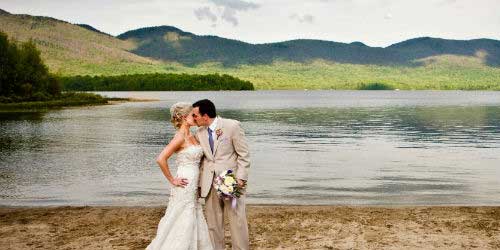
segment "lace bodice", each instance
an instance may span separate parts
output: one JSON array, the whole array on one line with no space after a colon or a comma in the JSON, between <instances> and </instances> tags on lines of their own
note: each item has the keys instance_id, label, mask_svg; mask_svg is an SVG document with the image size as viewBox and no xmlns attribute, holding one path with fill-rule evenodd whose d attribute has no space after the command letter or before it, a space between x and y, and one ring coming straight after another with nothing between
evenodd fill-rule
<instances>
[{"instance_id":1,"label":"lace bodice","mask_svg":"<svg viewBox=\"0 0 500 250\"><path fill-rule=\"evenodd\" d=\"M189 166L195 166L199 167L200 162L203 155L203 151L201 145L191 145L178 152L177 155L176 160L176 164L178 167Z\"/></svg>"},{"instance_id":2,"label":"lace bodice","mask_svg":"<svg viewBox=\"0 0 500 250\"><path fill-rule=\"evenodd\" d=\"M170 198L170 202L181 203L185 206L194 206L198 205L196 201L198 182L200 170L200 164L203 153L202 147L199 145L192 145L185 148L178 152L175 161L177 166L176 177L181 178L187 179L188 183L185 187L176 187L172 186L171 191Z\"/></svg>"}]
</instances>

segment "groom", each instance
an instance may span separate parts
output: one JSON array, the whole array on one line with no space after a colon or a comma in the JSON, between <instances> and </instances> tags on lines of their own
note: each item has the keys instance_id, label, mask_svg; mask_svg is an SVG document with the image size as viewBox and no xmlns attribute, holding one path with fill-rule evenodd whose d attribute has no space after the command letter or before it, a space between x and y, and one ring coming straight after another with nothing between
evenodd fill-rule
<instances>
[{"instance_id":1,"label":"groom","mask_svg":"<svg viewBox=\"0 0 500 250\"><path fill-rule=\"evenodd\" d=\"M242 195L238 198L236 206L233 208L231 204L231 200L220 199L213 185L214 177L226 170L231 169L235 174L238 184L241 188L245 188L248 175L248 169L250 165L250 158L246 138L239 121L222 118L216 115L216 109L214 104L210 100L204 99L193 104L193 117L196 123L199 127L196 136L202 147L205 155L201 165L201 171L199 184L201 189L200 196L205 198L206 217L210 235L215 250L221 250L225 249L224 238L224 212L228 215L230 226L232 245L232 249L249 249L249 241L247 221L245 210L245 203L246 189L243 189Z\"/></svg>"}]
</instances>

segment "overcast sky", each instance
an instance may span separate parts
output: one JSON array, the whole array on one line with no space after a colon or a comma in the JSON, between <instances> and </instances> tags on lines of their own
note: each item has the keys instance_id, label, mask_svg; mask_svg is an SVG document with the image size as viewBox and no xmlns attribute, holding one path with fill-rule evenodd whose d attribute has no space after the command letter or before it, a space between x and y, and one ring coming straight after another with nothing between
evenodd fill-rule
<instances>
[{"instance_id":1,"label":"overcast sky","mask_svg":"<svg viewBox=\"0 0 500 250\"><path fill-rule=\"evenodd\" d=\"M69 0L0 0L0 8L12 13L48 16L74 23L85 23L111 35L117 35L129 30L148 26L171 25L186 31L201 35L215 35L255 43L274 42L302 38L328 40L342 42L360 41L370 46L385 46L411 38L426 36L456 39L490 38L500 40L500 0L136 0L83 0L79 1Z\"/></svg>"}]
</instances>

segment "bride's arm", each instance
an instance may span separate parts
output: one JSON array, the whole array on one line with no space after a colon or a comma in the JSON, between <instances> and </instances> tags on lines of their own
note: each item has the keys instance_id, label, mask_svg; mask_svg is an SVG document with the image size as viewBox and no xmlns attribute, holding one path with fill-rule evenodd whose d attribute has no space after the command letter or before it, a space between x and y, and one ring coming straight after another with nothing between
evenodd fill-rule
<instances>
[{"instance_id":1,"label":"bride's arm","mask_svg":"<svg viewBox=\"0 0 500 250\"><path fill-rule=\"evenodd\" d=\"M187 179L183 178L174 178L171 173L168 164L168 160L172 155L175 152L180 148L184 141L184 139L180 133L176 133L174 137L169 143L156 158L156 161L162 171L164 175L167 179L172 185L177 186L183 187L188 184Z\"/></svg>"}]
</instances>

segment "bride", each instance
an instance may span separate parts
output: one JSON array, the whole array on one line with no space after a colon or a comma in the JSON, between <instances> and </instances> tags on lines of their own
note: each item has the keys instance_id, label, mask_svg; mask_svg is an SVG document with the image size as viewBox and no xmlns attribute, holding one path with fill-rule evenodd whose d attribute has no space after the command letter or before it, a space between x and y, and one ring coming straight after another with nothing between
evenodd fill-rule
<instances>
[{"instance_id":1,"label":"bride","mask_svg":"<svg viewBox=\"0 0 500 250\"><path fill-rule=\"evenodd\" d=\"M200 162L203 155L203 149L190 132L189 128L195 125L194 120L191 114L192 110L192 104L184 102L180 102L173 105L170 110L172 123L177 130L175 135L168 145L164 148L157 158L157 161L163 173L172 186L168 206L163 217L160 220L155 238L152 241L146 248L148 250L164 250L168 249L181 250L212 250L213 248L209 237L208 228L202 210L201 205L197 200L197 193ZM175 153L177 153L176 161L177 171L175 178L171 173L167 161Z\"/></svg>"}]
</instances>

